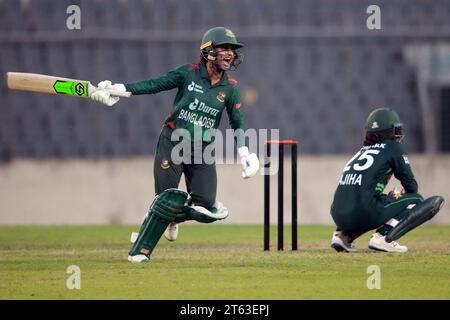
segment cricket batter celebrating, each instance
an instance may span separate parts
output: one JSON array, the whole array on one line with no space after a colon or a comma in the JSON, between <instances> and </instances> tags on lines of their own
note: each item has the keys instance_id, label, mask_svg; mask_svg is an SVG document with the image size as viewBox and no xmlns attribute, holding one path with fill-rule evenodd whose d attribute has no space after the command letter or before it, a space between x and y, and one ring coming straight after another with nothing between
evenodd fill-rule
<instances>
[{"instance_id":1,"label":"cricket batter celebrating","mask_svg":"<svg viewBox=\"0 0 450 320\"><path fill-rule=\"evenodd\" d=\"M239 92L236 80L227 74L228 70L236 67L242 61L238 49L242 47L231 30L221 27L216 27L207 31L203 36L200 48L200 62L181 66L156 79L141 81L129 84L113 84L109 81L103 81L98 84L99 89L93 94L92 99L109 106L114 105L119 99L110 92L130 92L135 95L156 93L177 88L172 111L165 120L157 146L154 165L155 188L156 196L142 224L138 235L131 241L135 243L129 252L128 260L132 262L148 262L151 254L163 233L170 242L176 240L178 233L178 223L190 220L208 223L228 217L228 211L221 203L216 201L217 178L215 163L199 163L186 161L179 163L172 159L172 151L179 141L172 141L172 133L177 129L187 130L192 140L192 152L198 145L194 140L201 136L200 148L203 150L213 143L214 138L206 134L207 130L216 129L219 125L222 113L226 109L230 125L234 129L238 152L243 168L242 177L247 178L256 174L259 168L259 161L255 153L250 154L244 138L244 124ZM187 193L177 188L183 173L186 181Z\"/></svg>"},{"instance_id":2,"label":"cricket batter celebrating","mask_svg":"<svg viewBox=\"0 0 450 320\"><path fill-rule=\"evenodd\" d=\"M356 251L353 241L362 234L374 229L376 230L369 242L370 249L388 252L407 252L407 247L399 244L395 241L405 234L433 217L440 209L445 199L439 196L434 196L424 200L418 192L418 186L411 169L409 161L400 142L403 137L403 126L397 113L389 108L380 108L371 112L366 122L366 135L363 146L345 166L335 194L331 209L331 215L338 229L333 233L331 247L338 251L352 252ZM400 181L405 193L382 193L392 175Z\"/></svg>"}]
</instances>

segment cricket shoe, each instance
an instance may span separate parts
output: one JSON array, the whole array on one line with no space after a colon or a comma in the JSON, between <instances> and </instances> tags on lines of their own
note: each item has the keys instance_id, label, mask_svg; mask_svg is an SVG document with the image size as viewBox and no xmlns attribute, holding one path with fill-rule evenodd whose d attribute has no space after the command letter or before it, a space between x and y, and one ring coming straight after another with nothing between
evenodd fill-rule
<instances>
[{"instance_id":1,"label":"cricket shoe","mask_svg":"<svg viewBox=\"0 0 450 320\"><path fill-rule=\"evenodd\" d=\"M403 253L408 251L408 248L405 246L403 246L394 241L390 242L386 242L385 237L380 234L378 232L374 234L370 240L368 247L370 249L386 252L390 252Z\"/></svg>"},{"instance_id":2,"label":"cricket shoe","mask_svg":"<svg viewBox=\"0 0 450 320\"><path fill-rule=\"evenodd\" d=\"M165 238L169 241L174 241L177 239L178 235L178 223L173 222L169 224L164 233Z\"/></svg>"},{"instance_id":3,"label":"cricket shoe","mask_svg":"<svg viewBox=\"0 0 450 320\"><path fill-rule=\"evenodd\" d=\"M129 261L133 263L137 263L148 262L150 259L146 256L141 254L137 254L139 255L128 256L128 261Z\"/></svg>"},{"instance_id":4,"label":"cricket shoe","mask_svg":"<svg viewBox=\"0 0 450 320\"><path fill-rule=\"evenodd\" d=\"M338 231L334 232L332 237L331 246L332 248L339 252L345 251L346 252L352 253L357 251L357 250L354 244L350 241L349 237L345 235L342 231Z\"/></svg>"}]
</instances>

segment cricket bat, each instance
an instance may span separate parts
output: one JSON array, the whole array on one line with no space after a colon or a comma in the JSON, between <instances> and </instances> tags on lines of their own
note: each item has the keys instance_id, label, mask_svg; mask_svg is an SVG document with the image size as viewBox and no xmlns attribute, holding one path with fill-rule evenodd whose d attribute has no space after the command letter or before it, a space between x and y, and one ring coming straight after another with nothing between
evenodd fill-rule
<instances>
[{"instance_id":1,"label":"cricket bat","mask_svg":"<svg viewBox=\"0 0 450 320\"><path fill-rule=\"evenodd\" d=\"M96 87L92 85L90 81L72 79L54 76L30 73L8 72L6 74L6 80L8 89L13 90L27 91L54 94L63 94L72 96L89 98L96 89ZM112 91L110 95L124 97L131 97L131 92L116 92Z\"/></svg>"}]
</instances>

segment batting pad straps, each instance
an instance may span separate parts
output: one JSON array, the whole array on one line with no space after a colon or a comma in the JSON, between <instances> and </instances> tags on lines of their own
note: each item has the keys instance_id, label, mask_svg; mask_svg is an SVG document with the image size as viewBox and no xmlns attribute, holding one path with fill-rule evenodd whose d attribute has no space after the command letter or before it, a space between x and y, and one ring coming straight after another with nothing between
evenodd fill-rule
<instances>
[{"instance_id":1,"label":"batting pad straps","mask_svg":"<svg viewBox=\"0 0 450 320\"><path fill-rule=\"evenodd\" d=\"M227 208L223 206L223 204L219 202L216 202L213 207L209 210L201 206L185 206L182 213L176 217L175 222L183 222L189 220L195 220L202 223L210 223L227 218L229 214Z\"/></svg>"},{"instance_id":2,"label":"batting pad straps","mask_svg":"<svg viewBox=\"0 0 450 320\"><path fill-rule=\"evenodd\" d=\"M399 221L393 218L391 219L384 224L386 224L390 226L395 227L398 225Z\"/></svg>"},{"instance_id":3,"label":"batting pad straps","mask_svg":"<svg viewBox=\"0 0 450 320\"><path fill-rule=\"evenodd\" d=\"M181 213L181 208L178 208L174 206L169 203L165 203L161 201L157 201L154 205L149 214L153 214L169 222L173 222L177 214Z\"/></svg>"},{"instance_id":4,"label":"batting pad straps","mask_svg":"<svg viewBox=\"0 0 450 320\"><path fill-rule=\"evenodd\" d=\"M211 211L201 206L191 206L192 212L194 215L207 217L216 220L222 220L228 217L228 211L227 209L223 207L219 210L215 207L213 207Z\"/></svg>"}]
</instances>

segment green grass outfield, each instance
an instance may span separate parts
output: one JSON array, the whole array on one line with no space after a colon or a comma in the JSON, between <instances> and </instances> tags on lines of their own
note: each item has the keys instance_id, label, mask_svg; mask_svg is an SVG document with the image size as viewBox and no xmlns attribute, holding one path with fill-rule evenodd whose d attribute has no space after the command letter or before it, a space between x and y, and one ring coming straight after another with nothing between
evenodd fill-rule
<instances>
[{"instance_id":1,"label":"green grass outfield","mask_svg":"<svg viewBox=\"0 0 450 320\"><path fill-rule=\"evenodd\" d=\"M408 246L410 251L406 254L388 254L367 250L367 244L370 234L366 234L355 242L361 251L355 254L336 253L328 247L333 228L329 226L299 226L299 252L290 251L289 229L286 227L284 252L276 252L275 247L276 228L272 227L272 251L266 253L262 249L263 226L224 225L219 223L209 225L195 224L181 225L179 239L171 243L162 238L152 257L152 261L147 264L131 264L126 260L129 247L129 235L138 227L126 226L29 227L0 227L0 299L192 299L196 300L213 299L254 299L258 300L279 299L450 299L450 226L423 226L398 241ZM72 264L81 268L81 290L70 290L66 288L67 268ZM367 285L369 265L378 265L381 271L381 289L368 290Z\"/></svg>"}]
</instances>

